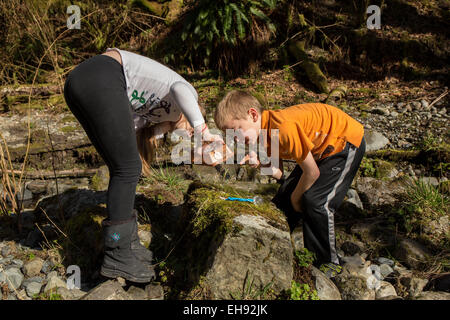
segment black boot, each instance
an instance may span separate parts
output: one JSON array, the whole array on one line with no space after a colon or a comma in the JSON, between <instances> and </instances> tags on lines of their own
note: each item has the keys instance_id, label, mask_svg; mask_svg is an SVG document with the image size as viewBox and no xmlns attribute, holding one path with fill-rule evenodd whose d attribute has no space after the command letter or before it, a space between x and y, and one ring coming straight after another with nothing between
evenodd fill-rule
<instances>
[{"instance_id":1,"label":"black boot","mask_svg":"<svg viewBox=\"0 0 450 320\"><path fill-rule=\"evenodd\" d=\"M141 244L139 238L138 234L137 217L137 210L133 208L133 217L135 218L131 237L131 248L138 259L142 261L151 265L153 257L153 255L151 251Z\"/></svg>"},{"instance_id":2,"label":"black boot","mask_svg":"<svg viewBox=\"0 0 450 320\"><path fill-rule=\"evenodd\" d=\"M125 221L112 222L108 220L104 220L102 223L104 230L104 238L105 244L103 265L102 266L100 272L103 276L111 278L121 277L133 282L144 283L151 282L155 275L154 270L147 264L138 259L131 247L131 238L133 231L133 227L137 219L133 216L131 218Z\"/></svg>"}]
</instances>

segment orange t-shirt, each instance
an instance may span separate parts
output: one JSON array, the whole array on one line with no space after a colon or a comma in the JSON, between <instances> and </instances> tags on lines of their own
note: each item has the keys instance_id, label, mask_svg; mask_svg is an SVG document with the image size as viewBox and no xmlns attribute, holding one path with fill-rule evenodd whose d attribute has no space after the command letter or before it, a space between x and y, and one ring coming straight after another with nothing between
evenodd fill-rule
<instances>
[{"instance_id":1,"label":"orange t-shirt","mask_svg":"<svg viewBox=\"0 0 450 320\"><path fill-rule=\"evenodd\" d=\"M316 162L317 161L340 152L344 149L347 141L348 142L359 148L364 134L364 130L363 125L339 109L330 105L319 103L310 103L306 104L295 105L281 110L263 110L261 117L261 129L268 129L268 148L270 148L270 137L272 129L279 129L279 150L281 159L293 159L298 163L303 162L310 150Z\"/></svg>"}]
</instances>

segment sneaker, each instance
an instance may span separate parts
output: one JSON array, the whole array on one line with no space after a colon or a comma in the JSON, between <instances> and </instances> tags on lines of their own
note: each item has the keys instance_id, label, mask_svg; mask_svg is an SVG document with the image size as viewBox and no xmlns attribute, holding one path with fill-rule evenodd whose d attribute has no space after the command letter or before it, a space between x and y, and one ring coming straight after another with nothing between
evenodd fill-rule
<instances>
[{"instance_id":1,"label":"sneaker","mask_svg":"<svg viewBox=\"0 0 450 320\"><path fill-rule=\"evenodd\" d=\"M339 274L341 274L343 269L342 266L334 263L329 262L331 263L322 264L319 269L330 279L333 278Z\"/></svg>"}]
</instances>

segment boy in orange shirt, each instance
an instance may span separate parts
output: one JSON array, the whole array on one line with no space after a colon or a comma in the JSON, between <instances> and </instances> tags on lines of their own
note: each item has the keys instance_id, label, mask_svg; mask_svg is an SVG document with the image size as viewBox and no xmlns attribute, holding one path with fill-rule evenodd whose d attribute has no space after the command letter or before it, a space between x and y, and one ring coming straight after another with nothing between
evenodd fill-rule
<instances>
[{"instance_id":1,"label":"boy in orange shirt","mask_svg":"<svg viewBox=\"0 0 450 320\"><path fill-rule=\"evenodd\" d=\"M340 261L336 251L334 221L334 214L342 202L358 169L365 151L364 129L360 123L339 109L325 104L313 103L296 105L280 110L262 110L258 100L248 93L241 91L230 91L216 107L215 122L220 130L233 129L245 138L246 143L255 143L262 128L268 131L268 139L265 144L269 154L271 131L278 128L279 150L278 159L294 159L298 164L288 178L284 179L282 169L276 169L272 175L282 184L272 201L286 214L291 232L302 218L305 247L316 254L316 265L330 263L339 265Z\"/></svg>"}]
</instances>

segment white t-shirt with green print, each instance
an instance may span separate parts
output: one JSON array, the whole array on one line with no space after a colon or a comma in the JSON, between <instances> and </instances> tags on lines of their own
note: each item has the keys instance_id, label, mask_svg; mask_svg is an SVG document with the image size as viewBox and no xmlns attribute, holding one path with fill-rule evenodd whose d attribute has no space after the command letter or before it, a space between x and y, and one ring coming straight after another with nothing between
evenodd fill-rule
<instances>
[{"instance_id":1,"label":"white t-shirt with green print","mask_svg":"<svg viewBox=\"0 0 450 320\"><path fill-rule=\"evenodd\" d=\"M154 60L131 52L114 48L108 48L107 51L114 50L120 54L127 87L127 94L131 104L136 131L145 126L166 121L178 121L182 111L193 128L205 122L198 105L198 94L191 84L174 71Z\"/></svg>"}]
</instances>

